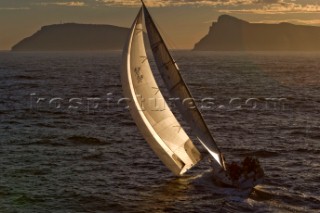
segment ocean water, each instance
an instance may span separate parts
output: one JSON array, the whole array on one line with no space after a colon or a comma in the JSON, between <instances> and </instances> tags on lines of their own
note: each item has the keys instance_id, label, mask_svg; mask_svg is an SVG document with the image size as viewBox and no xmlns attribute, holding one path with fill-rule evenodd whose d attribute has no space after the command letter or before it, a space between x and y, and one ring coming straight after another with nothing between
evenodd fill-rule
<instances>
[{"instance_id":1,"label":"ocean water","mask_svg":"<svg viewBox=\"0 0 320 213\"><path fill-rule=\"evenodd\" d=\"M248 154L258 157L266 175L265 182L254 190L250 196L244 196L236 190L227 190L215 185L210 174L210 166L207 158L182 177L175 177L162 164L149 147L137 129L122 99L120 78L121 52L84 52L26 53L0 52L0 193L0 212L148 212L320 212L320 53L273 53L267 52L227 53L177 51L173 53L179 64L183 76L196 100L218 144L228 161L239 160Z\"/></svg>"}]
</instances>

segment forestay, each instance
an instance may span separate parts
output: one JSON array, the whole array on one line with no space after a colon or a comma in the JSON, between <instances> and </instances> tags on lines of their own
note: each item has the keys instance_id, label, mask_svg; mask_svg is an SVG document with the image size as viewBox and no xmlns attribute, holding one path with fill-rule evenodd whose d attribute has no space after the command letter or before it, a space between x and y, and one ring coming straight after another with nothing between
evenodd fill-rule
<instances>
[{"instance_id":1,"label":"forestay","mask_svg":"<svg viewBox=\"0 0 320 213\"><path fill-rule=\"evenodd\" d=\"M159 71L172 97L177 97L181 100L176 103L178 109L182 115L183 119L188 123L191 128L193 133L207 150L219 164L219 165L223 167L223 160L220 152L201 114L196 105L194 100L185 83L181 75L178 67L176 63L170 54L167 47L156 26L145 5L143 5L143 9L145 17L145 22L151 48Z\"/></svg>"},{"instance_id":2,"label":"forestay","mask_svg":"<svg viewBox=\"0 0 320 213\"><path fill-rule=\"evenodd\" d=\"M138 15L132 26L130 35L124 49L123 56L123 61L121 78L124 96L129 100L128 104L130 109L131 114L138 128L153 150L162 161L174 174L179 175L184 173L198 162L201 158L200 154L171 111L166 102L153 76L148 60L145 49L143 35L142 10L140 10Z\"/></svg>"}]
</instances>

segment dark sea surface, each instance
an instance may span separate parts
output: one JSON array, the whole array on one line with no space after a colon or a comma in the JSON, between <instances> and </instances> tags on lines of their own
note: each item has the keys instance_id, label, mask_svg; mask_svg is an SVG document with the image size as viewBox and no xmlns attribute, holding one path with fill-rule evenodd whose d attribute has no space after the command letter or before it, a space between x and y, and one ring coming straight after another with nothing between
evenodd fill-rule
<instances>
[{"instance_id":1,"label":"dark sea surface","mask_svg":"<svg viewBox=\"0 0 320 213\"><path fill-rule=\"evenodd\" d=\"M121 52L102 52L36 53L0 52L0 119L0 213L15 212L23 213L46 212L233 212L320 212L320 53L271 53L265 52L233 53L195 52L179 51L174 53L183 75L227 161L238 160L249 154L258 157L266 175L265 182L248 197L244 197L236 190L225 189L215 185L210 175L210 167L207 157L183 177L174 177L154 154L140 134L123 102L120 80Z\"/></svg>"}]
</instances>

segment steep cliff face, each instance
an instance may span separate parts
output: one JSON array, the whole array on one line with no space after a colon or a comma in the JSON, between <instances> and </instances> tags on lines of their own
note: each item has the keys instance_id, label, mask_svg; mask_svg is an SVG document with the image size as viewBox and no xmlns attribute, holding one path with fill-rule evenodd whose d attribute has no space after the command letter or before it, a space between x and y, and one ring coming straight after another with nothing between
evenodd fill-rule
<instances>
[{"instance_id":1,"label":"steep cliff face","mask_svg":"<svg viewBox=\"0 0 320 213\"><path fill-rule=\"evenodd\" d=\"M44 26L37 32L31 36L24 39L12 47L12 51L67 51L90 50L117 50L122 49L130 29L108 25L100 25L78 24L70 23L68 24L63 24Z\"/></svg>"},{"instance_id":2,"label":"steep cliff face","mask_svg":"<svg viewBox=\"0 0 320 213\"><path fill-rule=\"evenodd\" d=\"M320 51L320 27L295 25L289 23L271 24L257 24L251 23L226 15L221 15L218 19L211 27L208 34L197 43L195 45L194 50L211 51L209 50L220 51Z\"/></svg>"}]
</instances>

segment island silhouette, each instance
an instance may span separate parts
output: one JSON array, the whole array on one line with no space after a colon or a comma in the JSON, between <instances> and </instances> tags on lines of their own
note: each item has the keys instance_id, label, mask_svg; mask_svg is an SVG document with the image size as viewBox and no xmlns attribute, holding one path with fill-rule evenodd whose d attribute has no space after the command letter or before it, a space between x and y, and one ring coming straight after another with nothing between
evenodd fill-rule
<instances>
[{"instance_id":1,"label":"island silhouette","mask_svg":"<svg viewBox=\"0 0 320 213\"><path fill-rule=\"evenodd\" d=\"M118 50L122 49L126 39L129 32L128 28L121 27L110 25L81 24L73 23L66 23L64 24L59 24L44 26L38 31L31 36L23 39L12 47L12 51L85 51L114 50Z\"/></svg>"},{"instance_id":2,"label":"island silhouette","mask_svg":"<svg viewBox=\"0 0 320 213\"><path fill-rule=\"evenodd\" d=\"M213 22L208 34L195 44L194 50L209 51L320 51L320 27L300 25L296 25L288 23L270 24L252 23L227 15L223 15L219 17L217 22Z\"/></svg>"},{"instance_id":3,"label":"island silhouette","mask_svg":"<svg viewBox=\"0 0 320 213\"><path fill-rule=\"evenodd\" d=\"M198 51L320 51L320 27L301 25L296 25L288 23L270 24L252 23L227 15L223 15L218 18L217 22L213 22L208 34L195 44L193 50ZM12 51L86 51L121 50L123 47L129 32L128 28L109 25L67 23L65 24L57 24L45 26L31 36L23 39L12 47Z\"/></svg>"}]
</instances>

